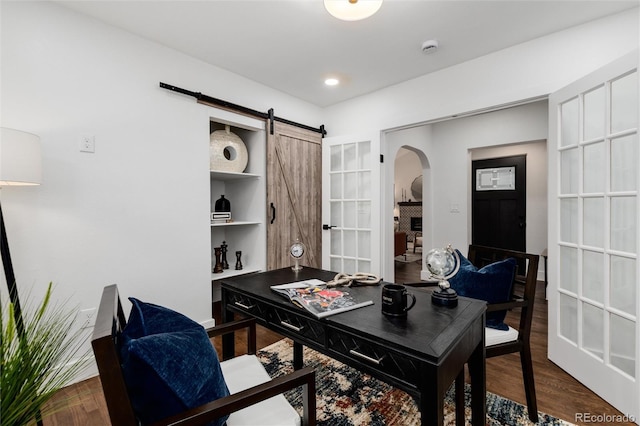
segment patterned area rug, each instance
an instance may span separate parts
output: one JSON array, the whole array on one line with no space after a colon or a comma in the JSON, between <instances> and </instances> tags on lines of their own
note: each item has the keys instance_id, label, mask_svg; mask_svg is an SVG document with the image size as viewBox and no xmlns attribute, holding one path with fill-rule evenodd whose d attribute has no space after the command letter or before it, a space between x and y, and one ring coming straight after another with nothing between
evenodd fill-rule
<instances>
[{"instance_id":1,"label":"patterned area rug","mask_svg":"<svg viewBox=\"0 0 640 426\"><path fill-rule=\"evenodd\" d=\"M304 352L305 366L313 366L316 370L317 408L317 421L320 426L400 425L404 426L420 424L420 413L414 400L410 395L370 376L305 347ZM535 425L528 419L527 408L520 404L487 392L487 425ZM269 374L274 377L293 371L292 362L292 342L288 339L283 339L261 350L257 354ZM450 389L446 397L445 406L445 425L455 425L455 406L453 389ZM572 424L539 412L539 425L570 425ZM292 405L302 412L302 392L298 390L284 394ZM466 423L469 424L471 415L469 394L466 398ZM466 393L471 390L467 386Z\"/></svg>"},{"instance_id":2,"label":"patterned area rug","mask_svg":"<svg viewBox=\"0 0 640 426\"><path fill-rule=\"evenodd\" d=\"M422 255L419 253L415 254L408 252L403 255L396 256L394 259L396 262L403 263L409 263L416 262L420 263L422 260Z\"/></svg>"}]
</instances>

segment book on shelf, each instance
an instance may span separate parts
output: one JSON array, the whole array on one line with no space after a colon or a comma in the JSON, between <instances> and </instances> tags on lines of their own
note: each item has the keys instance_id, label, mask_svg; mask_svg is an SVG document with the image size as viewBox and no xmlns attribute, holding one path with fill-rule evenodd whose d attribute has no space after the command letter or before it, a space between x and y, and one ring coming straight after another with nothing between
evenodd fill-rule
<instances>
[{"instance_id":1,"label":"book on shelf","mask_svg":"<svg viewBox=\"0 0 640 426\"><path fill-rule=\"evenodd\" d=\"M316 317L320 318L348 311L373 304L373 300L363 300L349 292L348 288L343 289L333 288L327 288L326 282L316 279L310 279L286 284L271 286L271 289L287 298L295 305L305 309Z\"/></svg>"},{"instance_id":2,"label":"book on shelf","mask_svg":"<svg viewBox=\"0 0 640 426\"><path fill-rule=\"evenodd\" d=\"M231 221L231 213L229 212L211 212L211 223L226 223Z\"/></svg>"}]
</instances>

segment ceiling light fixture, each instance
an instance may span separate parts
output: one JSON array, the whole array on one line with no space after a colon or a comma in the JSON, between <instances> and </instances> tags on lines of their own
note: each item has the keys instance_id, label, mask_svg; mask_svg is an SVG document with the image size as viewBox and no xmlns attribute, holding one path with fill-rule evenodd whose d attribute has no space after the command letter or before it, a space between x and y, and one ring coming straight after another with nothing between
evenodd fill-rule
<instances>
[{"instance_id":1,"label":"ceiling light fixture","mask_svg":"<svg viewBox=\"0 0 640 426\"><path fill-rule=\"evenodd\" d=\"M339 19L347 21L354 21L364 19L369 17L376 13L380 8L382 4L382 0L324 0L324 5L327 11L333 16Z\"/></svg>"},{"instance_id":2,"label":"ceiling light fixture","mask_svg":"<svg viewBox=\"0 0 640 426\"><path fill-rule=\"evenodd\" d=\"M328 86L335 86L339 84L339 80L336 78L328 78L323 82Z\"/></svg>"}]
</instances>

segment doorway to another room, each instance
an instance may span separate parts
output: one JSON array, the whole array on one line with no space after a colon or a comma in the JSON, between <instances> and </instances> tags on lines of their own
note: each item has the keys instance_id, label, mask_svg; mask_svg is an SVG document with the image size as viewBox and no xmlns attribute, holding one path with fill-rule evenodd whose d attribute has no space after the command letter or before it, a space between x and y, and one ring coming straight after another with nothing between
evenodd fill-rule
<instances>
[{"instance_id":1,"label":"doorway to another room","mask_svg":"<svg viewBox=\"0 0 640 426\"><path fill-rule=\"evenodd\" d=\"M423 165L419 155L414 150L403 147L398 150L395 159L394 178L394 269L396 282L414 282L420 280L424 236L423 231Z\"/></svg>"}]
</instances>

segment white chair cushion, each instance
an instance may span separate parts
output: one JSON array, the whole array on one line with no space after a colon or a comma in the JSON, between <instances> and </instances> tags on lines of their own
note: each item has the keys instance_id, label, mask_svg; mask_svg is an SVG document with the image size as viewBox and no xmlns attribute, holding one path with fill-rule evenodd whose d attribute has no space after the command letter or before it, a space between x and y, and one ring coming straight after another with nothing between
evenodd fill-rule
<instances>
[{"instance_id":1,"label":"white chair cushion","mask_svg":"<svg viewBox=\"0 0 640 426\"><path fill-rule=\"evenodd\" d=\"M511 342L517 340L518 336L518 331L509 326L509 329L504 331L502 330L498 330L493 328L485 327L485 347L487 347L503 343Z\"/></svg>"},{"instance_id":2,"label":"white chair cushion","mask_svg":"<svg viewBox=\"0 0 640 426\"><path fill-rule=\"evenodd\" d=\"M301 425L301 418L294 408L290 405L282 394L271 398L231 414L227 421L227 426L270 426ZM230 393L233 394L259 384L270 381L270 377L256 356L250 355L242 355L226 361L221 362L221 368Z\"/></svg>"}]
</instances>

